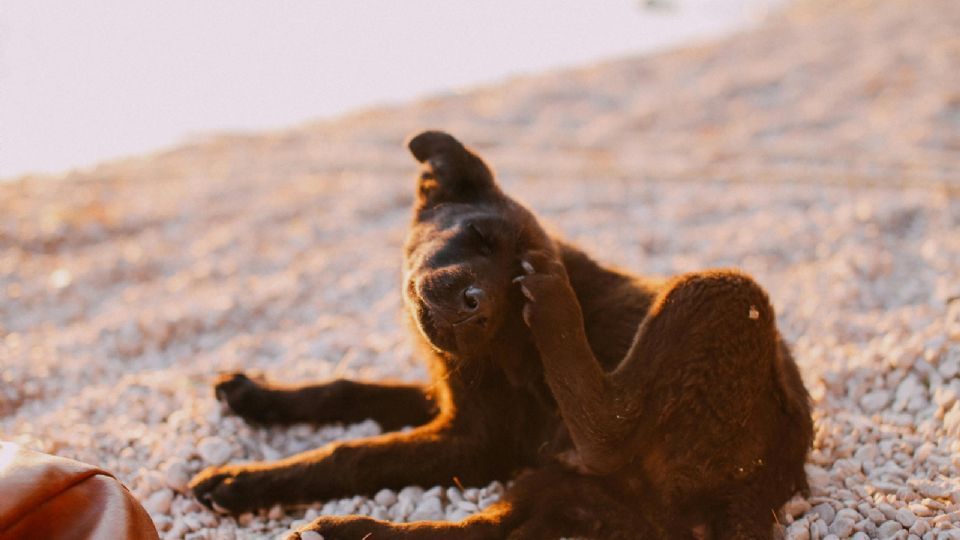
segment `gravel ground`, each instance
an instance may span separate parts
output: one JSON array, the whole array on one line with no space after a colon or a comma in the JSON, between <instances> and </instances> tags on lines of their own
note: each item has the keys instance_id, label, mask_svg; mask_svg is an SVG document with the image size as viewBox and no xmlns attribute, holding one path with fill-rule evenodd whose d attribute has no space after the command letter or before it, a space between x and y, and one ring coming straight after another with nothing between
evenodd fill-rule
<instances>
[{"instance_id":1,"label":"gravel ground","mask_svg":"<svg viewBox=\"0 0 960 540\"><path fill-rule=\"evenodd\" d=\"M815 403L816 440L808 465L813 494L789 502L784 524L788 538L960 538L960 36L960 6L948 0L920 2L860 1L838 7L804 1L752 31L711 45L533 77L267 134L218 136L163 153L118 162L59 178L27 178L0 187L0 437L111 469L144 502L165 538L271 538L320 513L363 513L389 519L457 518L497 500L502 484L448 489L428 486L229 518L206 511L183 492L187 478L204 467L229 461L274 459L331 441L379 433L376 424L257 430L221 412L208 385L219 370L259 370L284 383L337 377L425 379L399 315L400 248L411 204L413 163L401 146L404 135L424 127L444 127L478 147L498 166L504 185L598 258L646 273L666 274L716 266L742 266L768 288Z\"/></svg>"}]
</instances>

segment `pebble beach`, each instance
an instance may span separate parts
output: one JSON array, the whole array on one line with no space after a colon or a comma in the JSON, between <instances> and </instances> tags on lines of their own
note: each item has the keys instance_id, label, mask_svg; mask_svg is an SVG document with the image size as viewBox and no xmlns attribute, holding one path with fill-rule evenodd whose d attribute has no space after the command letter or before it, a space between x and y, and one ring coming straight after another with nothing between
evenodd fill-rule
<instances>
[{"instance_id":1,"label":"pebble beach","mask_svg":"<svg viewBox=\"0 0 960 540\"><path fill-rule=\"evenodd\" d=\"M742 267L767 288L813 401L816 437L807 465L812 492L788 502L780 525L785 537L798 540L847 538L960 539L960 31L960 5L950 0L796 2L752 29L709 44L530 76L272 132L213 136L178 147L55 177L25 178L0 184L0 439L91 463L113 472L147 508L163 539L273 539L319 515L358 513L391 520L460 519L498 500L505 486L423 486L232 517L209 512L184 489L190 477L211 464L281 458L322 444L380 433L376 423L268 428L249 426L216 403L210 384L219 372L244 370L284 383L350 378L426 381L400 310L400 249L410 215L416 166L402 144L407 135L426 128L443 128L480 151L496 167L503 187L600 260L644 274L665 275L713 267Z\"/></svg>"}]
</instances>

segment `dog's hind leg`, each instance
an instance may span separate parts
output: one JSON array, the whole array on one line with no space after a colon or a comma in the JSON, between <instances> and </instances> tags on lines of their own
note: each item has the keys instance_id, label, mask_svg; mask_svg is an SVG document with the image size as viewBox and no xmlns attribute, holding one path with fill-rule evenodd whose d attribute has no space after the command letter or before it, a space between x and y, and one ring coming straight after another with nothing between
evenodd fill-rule
<instances>
[{"instance_id":1,"label":"dog's hind leg","mask_svg":"<svg viewBox=\"0 0 960 540\"><path fill-rule=\"evenodd\" d=\"M289 536L288 540L311 538L307 531L319 533L327 540L361 540L365 538L385 540L539 540L566 537L587 537L597 540L627 540L664 537L663 532L653 529L635 506L639 501L630 501L630 507L600 478L586 476L557 468L547 468L530 472L520 476L501 501L460 522L438 522L432 521L396 523L377 520L364 516L324 516Z\"/></svg>"},{"instance_id":2,"label":"dog's hind leg","mask_svg":"<svg viewBox=\"0 0 960 540\"><path fill-rule=\"evenodd\" d=\"M338 422L353 423L373 418L387 432L407 426L417 426L427 423L437 415L437 406L423 386L408 384L374 384L342 379L320 384L296 387L273 385L253 380L241 372L220 376L214 387L217 398L226 403L232 411L251 423L270 424L289 424L301 422L317 424Z\"/></svg>"}]
</instances>

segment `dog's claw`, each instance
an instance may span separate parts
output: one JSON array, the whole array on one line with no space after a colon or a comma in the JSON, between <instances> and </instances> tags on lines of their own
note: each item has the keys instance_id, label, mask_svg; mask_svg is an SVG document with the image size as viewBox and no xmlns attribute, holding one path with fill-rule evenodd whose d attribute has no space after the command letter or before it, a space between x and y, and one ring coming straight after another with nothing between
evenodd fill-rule
<instances>
[{"instance_id":1,"label":"dog's claw","mask_svg":"<svg viewBox=\"0 0 960 540\"><path fill-rule=\"evenodd\" d=\"M535 301L535 298L527 287L521 284L520 288L523 295L530 301Z\"/></svg>"},{"instance_id":2,"label":"dog's claw","mask_svg":"<svg viewBox=\"0 0 960 540\"><path fill-rule=\"evenodd\" d=\"M533 266L530 262L523 260L525 261L521 261L521 266L526 274L534 274L535 270Z\"/></svg>"},{"instance_id":3,"label":"dog's claw","mask_svg":"<svg viewBox=\"0 0 960 540\"><path fill-rule=\"evenodd\" d=\"M531 312L530 305L525 305L522 311L522 317L525 323L528 327L532 326L531 317Z\"/></svg>"}]
</instances>

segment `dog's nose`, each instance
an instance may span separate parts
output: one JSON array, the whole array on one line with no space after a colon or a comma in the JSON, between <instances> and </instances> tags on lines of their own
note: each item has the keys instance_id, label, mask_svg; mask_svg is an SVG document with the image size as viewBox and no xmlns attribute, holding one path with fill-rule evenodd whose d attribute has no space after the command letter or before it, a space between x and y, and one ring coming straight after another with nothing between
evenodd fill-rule
<instances>
[{"instance_id":1,"label":"dog's nose","mask_svg":"<svg viewBox=\"0 0 960 540\"><path fill-rule=\"evenodd\" d=\"M463 291L462 296L462 305L461 310L465 313L470 313L478 311L486 299L486 295L484 291L478 287L474 286L470 286Z\"/></svg>"}]
</instances>

